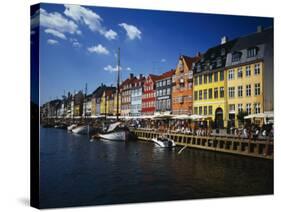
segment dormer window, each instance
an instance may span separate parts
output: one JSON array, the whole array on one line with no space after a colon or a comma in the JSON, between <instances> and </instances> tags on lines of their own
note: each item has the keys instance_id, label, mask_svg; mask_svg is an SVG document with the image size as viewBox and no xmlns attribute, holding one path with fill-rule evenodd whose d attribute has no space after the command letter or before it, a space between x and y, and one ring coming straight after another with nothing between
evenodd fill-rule
<instances>
[{"instance_id":1,"label":"dormer window","mask_svg":"<svg viewBox=\"0 0 281 212\"><path fill-rule=\"evenodd\" d=\"M241 53L240 52L236 52L232 54L232 62L236 62L240 61Z\"/></svg>"},{"instance_id":2,"label":"dormer window","mask_svg":"<svg viewBox=\"0 0 281 212\"><path fill-rule=\"evenodd\" d=\"M257 49L258 48L255 47L247 49L247 56L248 58L253 57L255 57L257 54Z\"/></svg>"}]
</instances>

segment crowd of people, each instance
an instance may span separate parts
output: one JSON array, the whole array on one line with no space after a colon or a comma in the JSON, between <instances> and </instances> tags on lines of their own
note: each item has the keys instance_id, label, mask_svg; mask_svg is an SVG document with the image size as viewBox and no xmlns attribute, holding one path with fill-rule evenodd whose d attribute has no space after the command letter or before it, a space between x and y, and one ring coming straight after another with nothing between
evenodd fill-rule
<instances>
[{"instance_id":1,"label":"crowd of people","mask_svg":"<svg viewBox=\"0 0 281 212\"><path fill-rule=\"evenodd\" d=\"M158 120L141 119L137 120L130 120L130 127L141 128L148 130L167 133L181 133L189 135L204 136L224 136L244 138L256 140L261 139L273 138L274 134L274 129L273 124L263 124L262 127L258 125L251 123L246 123L238 127L217 128L215 124L210 122L205 121L175 120Z\"/></svg>"}]
</instances>

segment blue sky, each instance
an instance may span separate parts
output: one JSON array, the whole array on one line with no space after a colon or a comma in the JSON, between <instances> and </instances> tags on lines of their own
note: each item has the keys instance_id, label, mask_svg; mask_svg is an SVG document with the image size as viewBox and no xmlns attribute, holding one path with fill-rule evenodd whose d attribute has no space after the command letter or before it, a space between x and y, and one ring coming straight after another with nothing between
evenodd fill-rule
<instances>
[{"instance_id":1,"label":"blue sky","mask_svg":"<svg viewBox=\"0 0 281 212\"><path fill-rule=\"evenodd\" d=\"M57 97L61 97L64 91L74 92L83 89L86 82L88 86L88 91L92 92L101 83L116 85L116 74L115 70L117 62L116 54L117 48L121 47L121 76L124 80L130 73L146 75L150 73L159 74L176 67L178 56L182 54L193 57L197 52L205 52L208 48L220 44L220 38L225 35L230 39L249 34L256 31L258 25L268 27L273 25L273 19L269 18L238 16L229 16L174 12L170 12L146 10L135 10L71 5L49 4L41 4L40 17L40 104ZM36 35L38 13L32 15L31 28L31 37Z\"/></svg>"}]
</instances>

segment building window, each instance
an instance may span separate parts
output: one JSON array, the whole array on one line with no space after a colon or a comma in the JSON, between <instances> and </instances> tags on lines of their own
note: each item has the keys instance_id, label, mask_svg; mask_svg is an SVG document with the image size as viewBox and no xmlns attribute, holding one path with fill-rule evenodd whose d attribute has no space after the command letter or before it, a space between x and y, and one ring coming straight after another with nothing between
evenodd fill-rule
<instances>
[{"instance_id":1,"label":"building window","mask_svg":"<svg viewBox=\"0 0 281 212\"><path fill-rule=\"evenodd\" d=\"M242 67L239 67L237 71L237 78L242 78L243 76L243 74Z\"/></svg>"},{"instance_id":2,"label":"building window","mask_svg":"<svg viewBox=\"0 0 281 212\"><path fill-rule=\"evenodd\" d=\"M204 106L204 115L207 115L207 106Z\"/></svg>"},{"instance_id":3,"label":"building window","mask_svg":"<svg viewBox=\"0 0 281 212\"><path fill-rule=\"evenodd\" d=\"M163 89L163 96L167 95L166 94L166 89Z\"/></svg>"},{"instance_id":4,"label":"building window","mask_svg":"<svg viewBox=\"0 0 281 212\"><path fill-rule=\"evenodd\" d=\"M256 97L258 95L260 95L260 83L256 83L255 86L255 93Z\"/></svg>"},{"instance_id":5,"label":"building window","mask_svg":"<svg viewBox=\"0 0 281 212\"><path fill-rule=\"evenodd\" d=\"M252 104L248 103L246 105L246 111L248 115L251 114L251 105Z\"/></svg>"},{"instance_id":6,"label":"building window","mask_svg":"<svg viewBox=\"0 0 281 212\"><path fill-rule=\"evenodd\" d=\"M257 55L257 49L255 48L249 48L247 51L247 56L248 58L253 57Z\"/></svg>"},{"instance_id":7,"label":"building window","mask_svg":"<svg viewBox=\"0 0 281 212\"><path fill-rule=\"evenodd\" d=\"M224 87L220 87L220 98L224 98Z\"/></svg>"},{"instance_id":8,"label":"building window","mask_svg":"<svg viewBox=\"0 0 281 212\"><path fill-rule=\"evenodd\" d=\"M228 92L229 90L229 97L231 98L235 97L235 87L229 87Z\"/></svg>"},{"instance_id":9,"label":"building window","mask_svg":"<svg viewBox=\"0 0 281 212\"><path fill-rule=\"evenodd\" d=\"M229 104L229 111L235 111L235 104Z\"/></svg>"},{"instance_id":10,"label":"building window","mask_svg":"<svg viewBox=\"0 0 281 212\"><path fill-rule=\"evenodd\" d=\"M171 83L171 79L167 79L167 85L170 85Z\"/></svg>"},{"instance_id":11,"label":"building window","mask_svg":"<svg viewBox=\"0 0 281 212\"><path fill-rule=\"evenodd\" d=\"M218 88L214 88L214 98L218 98Z\"/></svg>"},{"instance_id":12,"label":"building window","mask_svg":"<svg viewBox=\"0 0 281 212\"><path fill-rule=\"evenodd\" d=\"M208 110L209 115L212 115L212 106L210 106L209 105Z\"/></svg>"},{"instance_id":13,"label":"building window","mask_svg":"<svg viewBox=\"0 0 281 212\"><path fill-rule=\"evenodd\" d=\"M202 115L202 106L200 106L199 109L199 115Z\"/></svg>"},{"instance_id":14,"label":"building window","mask_svg":"<svg viewBox=\"0 0 281 212\"><path fill-rule=\"evenodd\" d=\"M238 104L238 113L243 111L243 104Z\"/></svg>"},{"instance_id":15,"label":"building window","mask_svg":"<svg viewBox=\"0 0 281 212\"><path fill-rule=\"evenodd\" d=\"M207 75L204 75L204 84L207 84Z\"/></svg>"},{"instance_id":16,"label":"building window","mask_svg":"<svg viewBox=\"0 0 281 212\"><path fill-rule=\"evenodd\" d=\"M243 95L243 86L238 86L238 97L242 97Z\"/></svg>"},{"instance_id":17,"label":"building window","mask_svg":"<svg viewBox=\"0 0 281 212\"><path fill-rule=\"evenodd\" d=\"M199 83L201 86L202 82L202 75L200 75L199 78Z\"/></svg>"},{"instance_id":18,"label":"building window","mask_svg":"<svg viewBox=\"0 0 281 212\"><path fill-rule=\"evenodd\" d=\"M170 103L170 99L167 99L166 106L166 107L169 111L171 104Z\"/></svg>"},{"instance_id":19,"label":"building window","mask_svg":"<svg viewBox=\"0 0 281 212\"><path fill-rule=\"evenodd\" d=\"M230 80L234 79L234 69L230 69L228 73L228 80Z\"/></svg>"},{"instance_id":20,"label":"building window","mask_svg":"<svg viewBox=\"0 0 281 212\"><path fill-rule=\"evenodd\" d=\"M260 64L255 64L254 73L255 75L259 75L260 73Z\"/></svg>"},{"instance_id":21,"label":"building window","mask_svg":"<svg viewBox=\"0 0 281 212\"><path fill-rule=\"evenodd\" d=\"M218 72L215 72L214 75L214 82L217 82L218 80Z\"/></svg>"},{"instance_id":22,"label":"building window","mask_svg":"<svg viewBox=\"0 0 281 212\"><path fill-rule=\"evenodd\" d=\"M209 83L213 82L212 81L212 73L210 73L209 76Z\"/></svg>"},{"instance_id":23,"label":"building window","mask_svg":"<svg viewBox=\"0 0 281 212\"><path fill-rule=\"evenodd\" d=\"M198 114L198 107L194 107L194 113L197 114Z\"/></svg>"},{"instance_id":24,"label":"building window","mask_svg":"<svg viewBox=\"0 0 281 212\"><path fill-rule=\"evenodd\" d=\"M212 99L212 89L211 87L208 91L209 100L210 99Z\"/></svg>"},{"instance_id":25,"label":"building window","mask_svg":"<svg viewBox=\"0 0 281 212\"><path fill-rule=\"evenodd\" d=\"M234 53L232 55L232 62L238 62L240 59L241 54L238 52Z\"/></svg>"},{"instance_id":26,"label":"building window","mask_svg":"<svg viewBox=\"0 0 281 212\"><path fill-rule=\"evenodd\" d=\"M166 86L166 80L163 81L163 86Z\"/></svg>"},{"instance_id":27,"label":"building window","mask_svg":"<svg viewBox=\"0 0 281 212\"><path fill-rule=\"evenodd\" d=\"M246 96L251 96L251 85L249 84L250 85L246 85Z\"/></svg>"},{"instance_id":28,"label":"building window","mask_svg":"<svg viewBox=\"0 0 281 212\"><path fill-rule=\"evenodd\" d=\"M167 88L167 95L170 95L171 93L171 89L169 88Z\"/></svg>"},{"instance_id":29,"label":"building window","mask_svg":"<svg viewBox=\"0 0 281 212\"><path fill-rule=\"evenodd\" d=\"M251 76L251 69L250 65L247 65L246 68L246 75L247 77Z\"/></svg>"},{"instance_id":30,"label":"building window","mask_svg":"<svg viewBox=\"0 0 281 212\"><path fill-rule=\"evenodd\" d=\"M223 81L224 79L224 71L220 71L220 81Z\"/></svg>"},{"instance_id":31,"label":"building window","mask_svg":"<svg viewBox=\"0 0 281 212\"><path fill-rule=\"evenodd\" d=\"M261 107L260 103L255 103L255 107L254 105L255 109L255 112L256 114L261 112Z\"/></svg>"},{"instance_id":32,"label":"building window","mask_svg":"<svg viewBox=\"0 0 281 212\"><path fill-rule=\"evenodd\" d=\"M202 90L200 90L199 93L199 100L202 100Z\"/></svg>"},{"instance_id":33,"label":"building window","mask_svg":"<svg viewBox=\"0 0 281 212\"><path fill-rule=\"evenodd\" d=\"M204 92L204 100L208 99L207 98L207 89L205 89Z\"/></svg>"},{"instance_id":34,"label":"building window","mask_svg":"<svg viewBox=\"0 0 281 212\"><path fill-rule=\"evenodd\" d=\"M194 84L197 85L198 83L198 77L196 77L198 76L194 77Z\"/></svg>"},{"instance_id":35,"label":"building window","mask_svg":"<svg viewBox=\"0 0 281 212\"><path fill-rule=\"evenodd\" d=\"M198 100L198 91L195 91L194 94L194 99L197 100Z\"/></svg>"}]
</instances>

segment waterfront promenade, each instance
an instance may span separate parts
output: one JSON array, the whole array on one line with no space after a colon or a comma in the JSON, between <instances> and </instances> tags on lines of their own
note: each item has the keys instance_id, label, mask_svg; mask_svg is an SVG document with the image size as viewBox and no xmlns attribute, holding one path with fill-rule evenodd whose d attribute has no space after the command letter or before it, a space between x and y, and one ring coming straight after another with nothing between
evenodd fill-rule
<instances>
[{"instance_id":1,"label":"waterfront promenade","mask_svg":"<svg viewBox=\"0 0 281 212\"><path fill-rule=\"evenodd\" d=\"M177 145L206 150L217 152L221 152L226 153L235 154L254 157L268 159L273 159L273 153L274 145L272 139L258 139L254 140L252 139L240 138L236 136L220 135L201 136L193 135L187 135L187 134L171 132L167 133L163 133L156 131L145 129L131 129L137 137L138 139L147 141L151 141L151 139L164 135L174 140Z\"/></svg>"}]
</instances>

